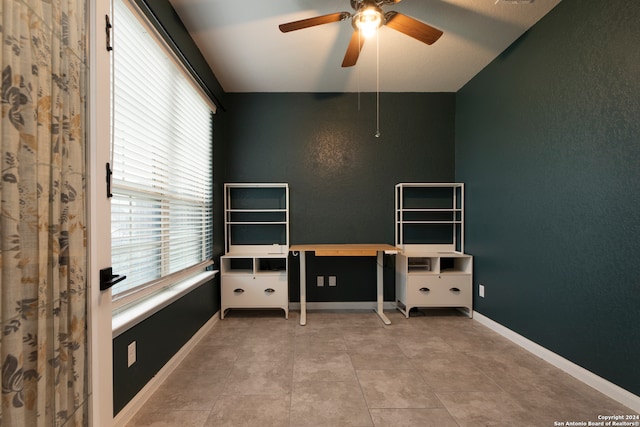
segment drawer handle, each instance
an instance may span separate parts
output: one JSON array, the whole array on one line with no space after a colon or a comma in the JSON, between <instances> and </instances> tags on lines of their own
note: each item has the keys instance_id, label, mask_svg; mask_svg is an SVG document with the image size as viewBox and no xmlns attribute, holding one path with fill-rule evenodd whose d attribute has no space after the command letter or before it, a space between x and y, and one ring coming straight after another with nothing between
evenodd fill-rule
<instances>
[{"instance_id":1,"label":"drawer handle","mask_svg":"<svg viewBox=\"0 0 640 427\"><path fill-rule=\"evenodd\" d=\"M460 293L460 289L456 287L452 287L454 288L450 288L450 291L456 294Z\"/></svg>"},{"instance_id":2,"label":"drawer handle","mask_svg":"<svg viewBox=\"0 0 640 427\"><path fill-rule=\"evenodd\" d=\"M245 292L244 289L238 288L236 290L235 288L233 292L236 293L241 293Z\"/></svg>"},{"instance_id":3,"label":"drawer handle","mask_svg":"<svg viewBox=\"0 0 640 427\"><path fill-rule=\"evenodd\" d=\"M425 292L430 292L430 289L426 287L422 287L424 288L420 288L419 291L423 292L427 293Z\"/></svg>"},{"instance_id":4,"label":"drawer handle","mask_svg":"<svg viewBox=\"0 0 640 427\"><path fill-rule=\"evenodd\" d=\"M265 292L270 293L274 293L275 291L275 290L271 288L267 288L266 290L265 288Z\"/></svg>"}]
</instances>

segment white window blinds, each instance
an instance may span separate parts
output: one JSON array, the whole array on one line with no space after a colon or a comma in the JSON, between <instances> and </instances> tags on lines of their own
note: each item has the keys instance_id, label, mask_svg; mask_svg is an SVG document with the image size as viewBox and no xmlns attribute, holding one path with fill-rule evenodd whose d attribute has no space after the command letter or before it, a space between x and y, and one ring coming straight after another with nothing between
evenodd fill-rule
<instances>
[{"instance_id":1,"label":"white window blinds","mask_svg":"<svg viewBox=\"0 0 640 427\"><path fill-rule=\"evenodd\" d=\"M212 219L212 109L181 68L167 54L165 50L121 0L114 1L114 40L112 80L112 139L112 189L113 197L111 202L112 258L113 271L128 277L112 288L114 300L150 286L163 287L175 283L182 276L202 271L211 261L213 232Z\"/></svg>"}]
</instances>

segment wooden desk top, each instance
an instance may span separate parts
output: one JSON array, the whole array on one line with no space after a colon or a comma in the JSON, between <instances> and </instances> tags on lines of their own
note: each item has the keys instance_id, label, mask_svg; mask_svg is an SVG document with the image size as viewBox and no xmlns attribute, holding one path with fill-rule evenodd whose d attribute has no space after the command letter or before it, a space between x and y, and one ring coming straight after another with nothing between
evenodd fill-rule
<instances>
[{"instance_id":1,"label":"wooden desk top","mask_svg":"<svg viewBox=\"0 0 640 427\"><path fill-rule=\"evenodd\" d=\"M315 252L315 256L376 256L378 251L383 251L387 253L396 253L400 250L396 247L388 244L305 244L301 245L293 245L289 247L289 250L294 252L311 251Z\"/></svg>"}]
</instances>

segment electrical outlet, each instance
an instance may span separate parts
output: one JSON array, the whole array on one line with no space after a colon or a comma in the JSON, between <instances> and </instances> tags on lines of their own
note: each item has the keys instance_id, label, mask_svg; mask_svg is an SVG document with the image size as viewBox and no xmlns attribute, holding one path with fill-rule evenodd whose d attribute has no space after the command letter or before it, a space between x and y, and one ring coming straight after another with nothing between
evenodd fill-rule
<instances>
[{"instance_id":1,"label":"electrical outlet","mask_svg":"<svg viewBox=\"0 0 640 427\"><path fill-rule=\"evenodd\" d=\"M329 276L329 285L330 287L334 287L337 286L337 277L335 276Z\"/></svg>"},{"instance_id":2,"label":"electrical outlet","mask_svg":"<svg viewBox=\"0 0 640 427\"><path fill-rule=\"evenodd\" d=\"M485 286L482 284L480 284L479 287L479 297L485 298Z\"/></svg>"},{"instance_id":3,"label":"electrical outlet","mask_svg":"<svg viewBox=\"0 0 640 427\"><path fill-rule=\"evenodd\" d=\"M136 361L136 341L134 341L129 344L127 348L128 352L128 367L132 366Z\"/></svg>"},{"instance_id":4,"label":"electrical outlet","mask_svg":"<svg viewBox=\"0 0 640 427\"><path fill-rule=\"evenodd\" d=\"M317 276L317 287L323 287L324 285L324 276Z\"/></svg>"}]
</instances>

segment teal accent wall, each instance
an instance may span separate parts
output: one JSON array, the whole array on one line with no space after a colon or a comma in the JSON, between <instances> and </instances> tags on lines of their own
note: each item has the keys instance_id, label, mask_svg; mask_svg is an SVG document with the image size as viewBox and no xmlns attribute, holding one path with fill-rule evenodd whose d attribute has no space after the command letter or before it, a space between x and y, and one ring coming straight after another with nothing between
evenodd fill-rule
<instances>
[{"instance_id":1,"label":"teal accent wall","mask_svg":"<svg viewBox=\"0 0 640 427\"><path fill-rule=\"evenodd\" d=\"M466 183L466 250L475 256L474 285L485 284L486 298L475 297L474 309L495 321L633 393L640 396L640 322L640 47L640 2L633 0L591 1L563 0L560 4L456 94L456 179Z\"/></svg>"},{"instance_id":2,"label":"teal accent wall","mask_svg":"<svg viewBox=\"0 0 640 427\"><path fill-rule=\"evenodd\" d=\"M221 118L225 148L225 182L288 182L290 187L291 244L316 243L394 243L394 187L398 182L421 181L451 181L454 177L454 131L455 93L381 93L380 98L380 137L376 139L376 95L371 93L354 94L260 93L242 94L227 94L227 113Z\"/></svg>"}]
</instances>

